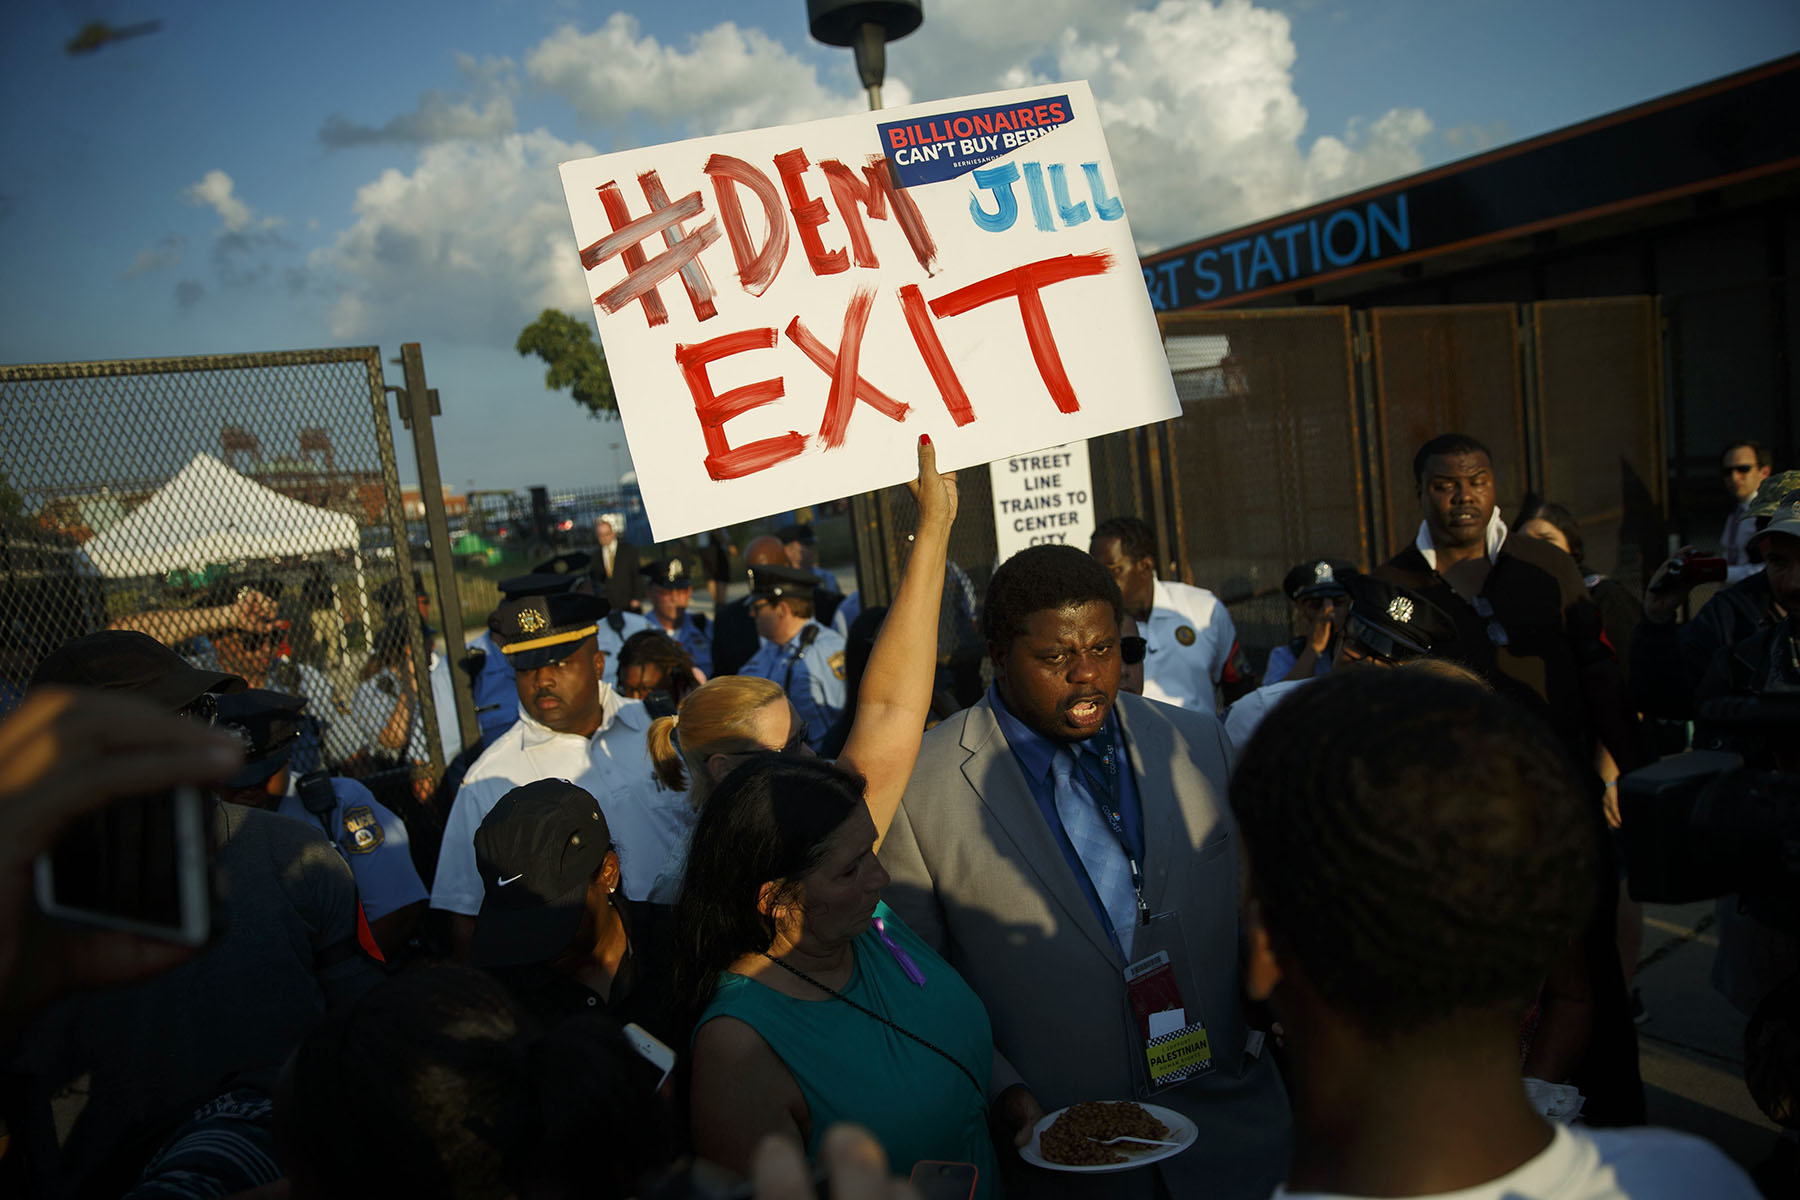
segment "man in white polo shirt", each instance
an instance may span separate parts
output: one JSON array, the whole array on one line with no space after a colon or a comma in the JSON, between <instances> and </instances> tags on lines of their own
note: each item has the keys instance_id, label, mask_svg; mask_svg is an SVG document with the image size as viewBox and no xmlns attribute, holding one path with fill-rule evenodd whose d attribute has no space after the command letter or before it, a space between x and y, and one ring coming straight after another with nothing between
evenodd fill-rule
<instances>
[{"instance_id":1,"label":"man in white polo shirt","mask_svg":"<svg viewBox=\"0 0 1800 1200\"><path fill-rule=\"evenodd\" d=\"M489 624L498 646L516 672L519 719L484 752L466 774L446 824L431 899L432 908L447 912L456 952L463 958L485 892L477 870L473 841L482 820L503 795L517 786L547 778L563 778L584 788L599 801L619 852L624 892L631 899L643 899L671 849L684 840L694 813L681 794L657 789L644 738L650 720L641 702L623 700L604 680L606 655L596 645L597 626L607 613L607 602L589 594L524 595L503 602Z\"/></svg>"},{"instance_id":2,"label":"man in white polo shirt","mask_svg":"<svg viewBox=\"0 0 1800 1200\"><path fill-rule=\"evenodd\" d=\"M1256 680L1237 643L1234 624L1226 607L1208 590L1157 578L1155 534L1145 522L1133 517L1115 517L1100 523L1090 543L1089 553L1109 570L1122 592L1126 611L1135 617L1148 644L1144 668L1144 697L1204 712L1216 712L1215 684L1227 705L1256 686Z\"/></svg>"}]
</instances>

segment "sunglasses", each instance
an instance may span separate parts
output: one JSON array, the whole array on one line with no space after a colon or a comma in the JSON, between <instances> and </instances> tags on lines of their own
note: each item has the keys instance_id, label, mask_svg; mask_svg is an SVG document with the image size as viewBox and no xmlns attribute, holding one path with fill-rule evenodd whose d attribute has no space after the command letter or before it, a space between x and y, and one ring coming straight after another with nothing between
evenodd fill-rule
<instances>
[{"instance_id":1,"label":"sunglasses","mask_svg":"<svg viewBox=\"0 0 1800 1200\"><path fill-rule=\"evenodd\" d=\"M1126 665L1137 665L1144 661L1147 651L1147 639L1140 636L1122 636L1119 641L1119 646L1121 661Z\"/></svg>"},{"instance_id":2,"label":"sunglasses","mask_svg":"<svg viewBox=\"0 0 1800 1200\"><path fill-rule=\"evenodd\" d=\"M1756 469L1754 465L1731 465L1723 469L1724 474L1732 475L1747 474Z\"/></svg>"},{"instance_id":3,"label":"sunglasses","mask_svg":"<svg viewBox=\"0 0 1800 1200\"><path fill-rule=\"evenodd\" d=\"M216 725L218 714L217 697L212 693L203 693L177 711L177 715L193 719L207 726Z\"/></svg>"}]
</instances>

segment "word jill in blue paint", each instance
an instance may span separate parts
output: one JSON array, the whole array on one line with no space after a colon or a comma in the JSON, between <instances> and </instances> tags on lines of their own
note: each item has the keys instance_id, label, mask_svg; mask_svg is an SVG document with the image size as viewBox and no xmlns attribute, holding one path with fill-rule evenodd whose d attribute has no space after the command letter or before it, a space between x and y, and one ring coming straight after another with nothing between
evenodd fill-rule
<instances>
[{"instance_id":1,"label":"word jill in blue paint","mask_svg":"<svg viewBox=\"0 0 1800 1200\"><path fill-rule=\"evenodd\" d=\"M1010 229L1018 220L1019 206L1014 186L1023 177L1035 227L1042 232L1055 231L1057 217L1065 228L1080 225L1096 215L1103 221L1118 220L1123 214L1123 204L1109 193L1096 162L1079 164L1086 178L1092 209L1086 200L1073 201L1064 164L1049 164L1047 189L1045 167L1036 161L1021 164L1006 163L972 172L977 187L991 194L992 210L984 204L981 190L970 195L970 213L978 228L994 233Z\"/></svg>"}]
</instances>

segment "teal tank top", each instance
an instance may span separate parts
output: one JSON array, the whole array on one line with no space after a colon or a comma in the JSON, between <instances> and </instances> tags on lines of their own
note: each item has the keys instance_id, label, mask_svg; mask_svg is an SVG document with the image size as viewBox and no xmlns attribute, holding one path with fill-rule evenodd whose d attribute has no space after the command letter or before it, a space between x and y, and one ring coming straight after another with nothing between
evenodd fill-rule
<instances>
[{"instance_id":1,"label":"teal tank top","mask_svg":"<svg viewBox=\"0 0 1800 1200\"><path fill-rule=\"evenodd\" d=\"M811 1120L808 1155L815 1160L824 1131L837 1121L853 1121L868 1127L885 1146L893 1173L905 1177L919 1160L970 1162L978 1167L977 1197L998 1197L1002 1193L986 1119L986 1084L992 1069L992 1032L984 1006L958 973L899 920L883 902L876 910L891 940L904 949L926 978L925 986L914 985L872 927L854 941L854 972L843 994L928 1041L959 1061L982 1085L980 1090L947 1059L834 997L811 1002L790 997L743 976L724 972L700 1024L720 1016L734 1017L754 1029L782 1060L801 1089Z\"/></svg>"}]
</instances>

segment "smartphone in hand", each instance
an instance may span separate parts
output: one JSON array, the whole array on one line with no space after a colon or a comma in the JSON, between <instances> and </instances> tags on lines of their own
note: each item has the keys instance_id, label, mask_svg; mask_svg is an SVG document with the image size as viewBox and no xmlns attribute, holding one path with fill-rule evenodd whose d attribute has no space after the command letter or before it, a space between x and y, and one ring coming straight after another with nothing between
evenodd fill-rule
<instances>
[{"instance_id":1,"label":"smartphone in hand","mask_svg":"<svg viewBox=\"0 0 1800 1200\"><path fill-rule=\"evenodd\" d=\"M125 798L76 820L35 864L35 896L39 909L49 916L194 947L206 945L215 931L210 822L213 799L190 785L163 792Z\"/></svg>"},{"instance_id":2,"label":"smartphone in hand","mask_svg":"<svg viewBox=\"0 0 1800 1200\"><path fill-rule=\"evenodd\" d=\"M978 1169L973 1163L921 1160L915 1164L908 1180L923 1200L972 1200L978 1179Z\"/></svg>"}]
</instances>

